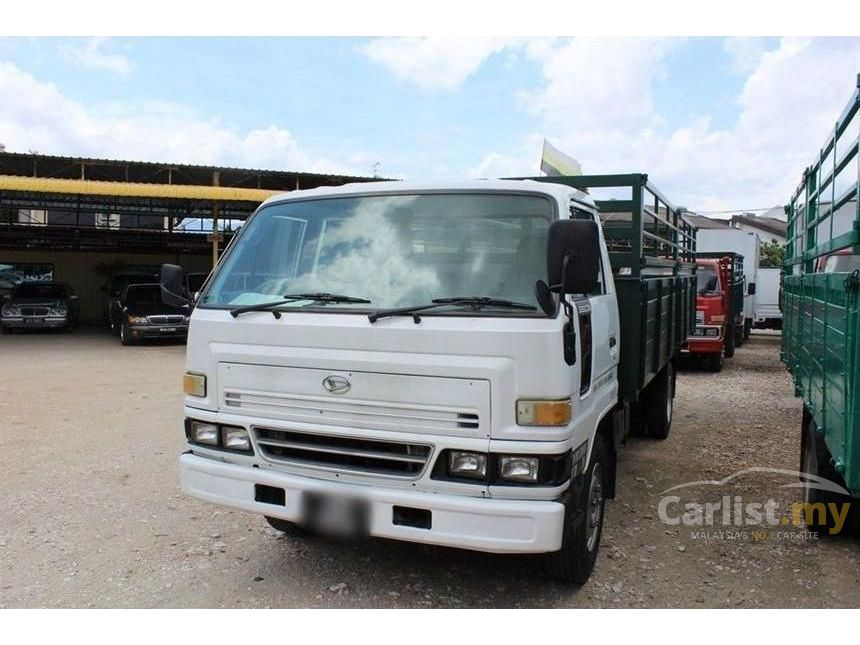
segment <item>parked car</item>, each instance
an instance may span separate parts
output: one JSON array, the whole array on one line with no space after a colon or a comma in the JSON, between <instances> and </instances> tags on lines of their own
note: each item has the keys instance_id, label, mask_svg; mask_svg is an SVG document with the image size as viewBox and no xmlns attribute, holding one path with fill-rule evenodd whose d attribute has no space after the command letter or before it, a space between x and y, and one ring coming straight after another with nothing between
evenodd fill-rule
<instances>
[{"instance_id":1,"label":"parked car","mask_svg":"<svg viewBox=\"0 0 860 645\"><path fill-rule=\"evenodd\" d=\"M22 282L15 287L0 310L0 325L5 334L18 329L62 329L70 331L77 325L79 311L78 298L68 284L53 282Z\"/></svg>"},{"instance_id":2,"label":"parked car","mask_svg":"<svg viewBox=\"0 0 860 645\"><path fill-rule=\"evenodd\" d=\"M105 305L104 318L106 326L112 334L119 335L122 322L122 307L120 303L120 298L127 286L134 284L156 283L159 278L158 274L135 272L137 273L118 273L111 276L107 289L108 297Z\"/></svg>"},{"instance_id":3,"label":"parked car","mask_svg":"<svg viewBox=\"0 0 860 645\"><path fill-rule=\"evenodd\" d=\"M130 345L155 338L165 338L186 339L188 330L189 308L167 305L162 302L160 285L156 283L150 284L133 284L126 287L120 298L121 313L120 336L123 345Z\"/></svg>"}]
</instances>

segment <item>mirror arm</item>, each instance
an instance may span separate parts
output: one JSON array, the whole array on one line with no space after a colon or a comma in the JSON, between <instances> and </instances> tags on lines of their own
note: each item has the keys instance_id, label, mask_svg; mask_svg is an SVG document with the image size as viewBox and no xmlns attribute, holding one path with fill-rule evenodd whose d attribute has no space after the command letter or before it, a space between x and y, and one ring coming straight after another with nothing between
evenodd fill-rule
<instances>
[{"instance_id":1,"label":"mirror arm","mask_svg":"<svg viewBox=\"0 0 860 645\"><path fill-rule=\"evenodd\" d=\"M184 306L190 306L194 304L191 300L184 295L178 294L170 290L163 286L162 285L162 290L171 296L183 301L184 301Z\"/></svg>"}]
</instances>

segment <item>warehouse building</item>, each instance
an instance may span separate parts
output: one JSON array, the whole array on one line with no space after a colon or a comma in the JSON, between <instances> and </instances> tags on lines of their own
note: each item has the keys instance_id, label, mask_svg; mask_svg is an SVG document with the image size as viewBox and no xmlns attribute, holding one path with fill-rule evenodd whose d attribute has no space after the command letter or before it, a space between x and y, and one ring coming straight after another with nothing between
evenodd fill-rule
<instances>
[{"instance_id":1,"label":"warehouse building","mask_svg":"<svg viewBox=\"0 0 860 645\"><path fill-rule=\"evenodd\" d=\"M282 171L66 157L0 152L0 275L13 280L38 279L68 282L79 296L82 323L102 323L107 281L112 273L124 271L156 271L163 262L181 264L188 272L208 272L234 232L265 198L279 192L366 181L372 178Z\"/></svg>"}]
</instances>

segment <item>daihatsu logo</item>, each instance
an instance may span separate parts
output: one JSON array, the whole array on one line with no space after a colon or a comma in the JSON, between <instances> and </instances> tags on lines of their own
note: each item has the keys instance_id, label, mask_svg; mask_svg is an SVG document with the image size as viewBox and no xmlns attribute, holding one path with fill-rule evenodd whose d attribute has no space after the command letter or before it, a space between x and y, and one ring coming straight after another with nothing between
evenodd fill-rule
<instances>
[{"instance_id":1,"label":"daihatsu logo","mask_svg":"<svg viewBox=\"0 0 860 645\"><path fill-rule=\"evenodd\" d=\"M343 394L349 391L351 387L350 381L344 377L336 375L332 375L324 378L322 382L323 387L329 392L335 394Z\"/></svg>"}]
</instances>

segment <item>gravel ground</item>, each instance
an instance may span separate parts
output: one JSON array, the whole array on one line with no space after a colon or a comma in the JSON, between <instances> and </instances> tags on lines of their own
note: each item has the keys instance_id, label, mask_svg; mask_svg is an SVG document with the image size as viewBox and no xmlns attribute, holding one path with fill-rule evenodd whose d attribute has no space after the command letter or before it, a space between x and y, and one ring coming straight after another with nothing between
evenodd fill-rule
<instances>
[{"instance_id":1,"label":"gravel ground","mask_svg":"<svg viewBox=\"0 0 860 645\"><path fill-rule=\"evenodd\" d=\"M184 362L184 346L120 347L118 340L90 330L74 335L3 336L0 340L0 500L3 510L0 526L0 607L792 607L860 607L860 544L851 540L716 538L694 537L691 527L666 525L657 518L661 490L690 481L721 478L748 467L798 468L800 405L778 358L778 335L755 334L718 375L690 369L679 374L673 431L667 441L630 440L620 456L618 498L608 504L606 526L595 572L587 585L576 589L546 581L536 558L497 556L379 540L341 544L318 539L283 537L256 516L220 508L182 496L178 487L177 456L182 449L180 378ZM799 490L780 487L787 479L754 473L737 479L734 487L687 489L678 494L701 501L718 499L724 494L743 494L745 501L799 500Z\"/></svg>"}]
</instances>

